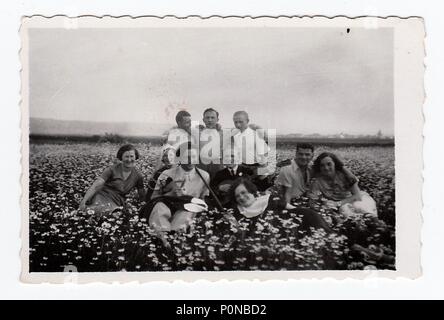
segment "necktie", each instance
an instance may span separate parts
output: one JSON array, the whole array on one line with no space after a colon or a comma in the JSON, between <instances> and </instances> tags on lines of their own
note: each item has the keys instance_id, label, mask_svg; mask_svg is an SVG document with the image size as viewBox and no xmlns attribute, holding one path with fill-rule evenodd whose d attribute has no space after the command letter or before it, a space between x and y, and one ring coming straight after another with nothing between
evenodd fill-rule
<instances>
[{"instance_id":1,"label":"necktie","mask_svg":"<svg viewBox=\"0 0 444 320\"><path fill-rule=\"evenodd\" d=\"M304 170L303 172L304 184L307 185L308 183L308 174L307 170Z\"/></svg>"}]
</instances>

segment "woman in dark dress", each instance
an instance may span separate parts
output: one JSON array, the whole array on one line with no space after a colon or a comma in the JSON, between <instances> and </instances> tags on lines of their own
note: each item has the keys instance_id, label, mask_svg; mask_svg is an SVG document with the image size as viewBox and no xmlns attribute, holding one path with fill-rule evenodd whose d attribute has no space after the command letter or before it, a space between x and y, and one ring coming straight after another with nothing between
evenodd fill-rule
<instances>
[{"instance_id":1,"label":"woman in dark dress","mask_svg":"<svg viewBox=\"0 0 444 320\"><path fill-rule=\"evenodd\" d=\"M85 195L79 206L79 210L83 211L88 208L94 210L96 214L104 214L111 213L117 209L125 206L125 197L132 189L137 188L140 200L144 200L145 192L143 182L143 176L135 167L136 161L139 157L139 153L133 145L128 144L121 147L117 152L117 156L119 163L112 165L104 170L100 177L96 179Z\"/></svg>"},{"instance_id":2,"label":"woman in dark dress","mask_svg":"<svg viewBox=\"0 0 444 320\"><path fill-rule=\"evenodd\" d=\"M270 211L277 212L284 210L292 211L302 217L302 221L301 228L308 231L312 227L316 229L321 228L328 232L332 232L328 224L319 214L312 210L307 208L298 208L286 202L285 199L268 194L257 196L257 188L249 179L239 178L232 185L230 191L231 197L233 200L234 213L232 214L237 221L243 218L252 219L266 214Z\"/></svg>"}]
</instances>

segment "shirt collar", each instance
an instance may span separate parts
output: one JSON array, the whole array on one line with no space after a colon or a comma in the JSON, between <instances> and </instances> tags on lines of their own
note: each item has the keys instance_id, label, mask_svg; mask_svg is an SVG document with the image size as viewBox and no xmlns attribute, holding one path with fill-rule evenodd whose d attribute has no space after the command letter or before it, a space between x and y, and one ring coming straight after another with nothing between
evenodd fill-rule
<instances>
[{"instance_id":1,"label":"shirt collar","mask_svg":"<svg viewBox=\"0 0 444 320\"><path fill-rule=\"evenodd\" d=\"M292 159L292 167L295 171L299 171L298 170L302 172L303 171L302 168L299 167L296 162L295 159ZM310 166L307 166L305 170L306 170L306 172L310 173Z\"/></svg>"},{"instance_id":2,"label":"shirt collar","mask_svg":"<svg viewBox=\"0 0 444 320\"><path fill-rule=\"evenodd\" d=\"M191 176L190 177L194 176L194 175L196 171L196 169L194 168L190 171L186 171L182 168L183 167L179 165L178 167L182 174L187 175Z\"/></svg>"},{"instance_id":3,"label":"shirt collar","mask_svg":"<svg viewBox=\"0 0 444 320\"><path fill-rule=\"evenodd\" d=\"M243 132L245 134L247 134L254 131L253 129L248 126Z\"/></svg>"}]
</instances>

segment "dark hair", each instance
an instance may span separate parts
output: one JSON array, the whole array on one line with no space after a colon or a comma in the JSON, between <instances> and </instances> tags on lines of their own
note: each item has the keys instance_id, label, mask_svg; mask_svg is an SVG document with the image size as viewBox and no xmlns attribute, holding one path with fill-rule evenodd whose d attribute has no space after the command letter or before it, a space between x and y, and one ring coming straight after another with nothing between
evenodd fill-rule
<instances>
[{"instance_id":1,"label":"dark hair","mask_svg":"<svg viewBox=\"0 0 444 320\"><path fill-rule=\"evenodd\" d=\"M334 154L330 152L322 152L315 160L313 165L313 169L316 175L320 173L320 168L321 162L324 158L329 157L332 159L335 165L335 170L340 171L342 171L344 166L343 162Z\"/></svg>"},{"instance_id":2,"label":"dark hair","mask_svg":"<svg viewBox=\"0 0 444 320\"><path fill-rule=\"evenodd\" d=\"M296 148L296 152L300 149L310 149L313 153L314 151L314 146L310 143L297 143Z\"/></svg>"},{"instance_id":3,"label":"dark hair","mask_svg":"<svg viewBox=\"0 0 444 320\"><path fill-rule=\"evenodd\" d=\"M205 115L205 113L210 112L215 112L217 116L218 117L219 117L219 113L214 109L212 108L208 108L204 110L203 115L204 117Z\"/></svg>"},{"instance_id":4,"label":"dark hair","mask_svg":"<svg viewBox=\"0 0 444 320\"><path fill-rule=\"evenodd\" d=\"M230 199L232 203L236 203L235 191L238 186L243 185L244 185L248 192L252 193L254 195L256 194L258 190L255 184L249 179L240 177L241 178L238 178L231 184L229 192Z\"/></svg>"},{"instance_id":5,"label":"dark hair","mask_svg":"<svg viewBox=\"0 0 444 320\"><path fill-rule=\"evenodd\" d=\"M184 117L191 117L191 114L188 112L184 110L182 110L177 113L175 119L178 126L180 121L181 122Z\"/></svg>"},{"instance_id":6,"label":"dark hair","mask_svg":"<svg viewBox=\"0 0 444 320\"><path fill-rule=\"evenodd\" d=\"M125 152L133 150L135 151L135 154L136 160L139 159L139 153L137 149L131 144L128 144L121 146L118 151L116 157L121 161L122 161L122 157Z\"/></svg>"}]
</instances>

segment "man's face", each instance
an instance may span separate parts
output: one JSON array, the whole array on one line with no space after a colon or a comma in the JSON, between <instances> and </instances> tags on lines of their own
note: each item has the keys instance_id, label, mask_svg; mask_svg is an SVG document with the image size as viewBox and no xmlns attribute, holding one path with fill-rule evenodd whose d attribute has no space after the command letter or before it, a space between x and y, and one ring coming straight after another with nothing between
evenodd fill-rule
<instances>
[{"instance_id":1,"label":"man's face","mask_svg":"<svg viewBox=\"0 0 444 320\"><path fill-rule=\"evenodd\" d=\"M197 150L193 149L189 150L188 148L188 150L184 150L181 155L179 160L180 162L181 167L186 171L190 171L195 167L195 163L198 155Z\"/></svg>"},{"instance_id":2,"label":"man's face","mask_svg":"<svg viewBox=\"0 0 444 320\"><path fill-rule=\"evenodd\" d=\"M184 116L180 121L178 125L178 127L183 129L187 131L190 131L191 127L191 117L189 116Z\"/></svg>"},{"instance_id":3,"label":"man's face","mask_svg":"<svg viewBox=\"0 0 444 320\"><path fill-rule=\"evenodd\" d=\"M246 115L242 114L241 114L233 117L234 124L237 129L241 130L245 130L248 126L248 119Z\"/></svg>"},{"instance_id":4,"label":"man's face","mask_svg":"<svg viewBox=\"0 0 444 320\"><path fill-rule=\"evenodd\" d=\"M301 167L305 167L309 164L313 157L313 152L311 149L307 148L298 148L296 151L295 161L297 165Z\"/></svg>"},{"instance_id":5,"label":"man's face","mask_svg":"<svg viewBox=\"0 0 444 320\"><path fill-rule=\"evenodd\" d=\"M204 114L203 121L204 122L206 127L212 129L216 128L218 121L219 120L216 112L212 111L208 111Z\"/></svg>"}]
</instances>

